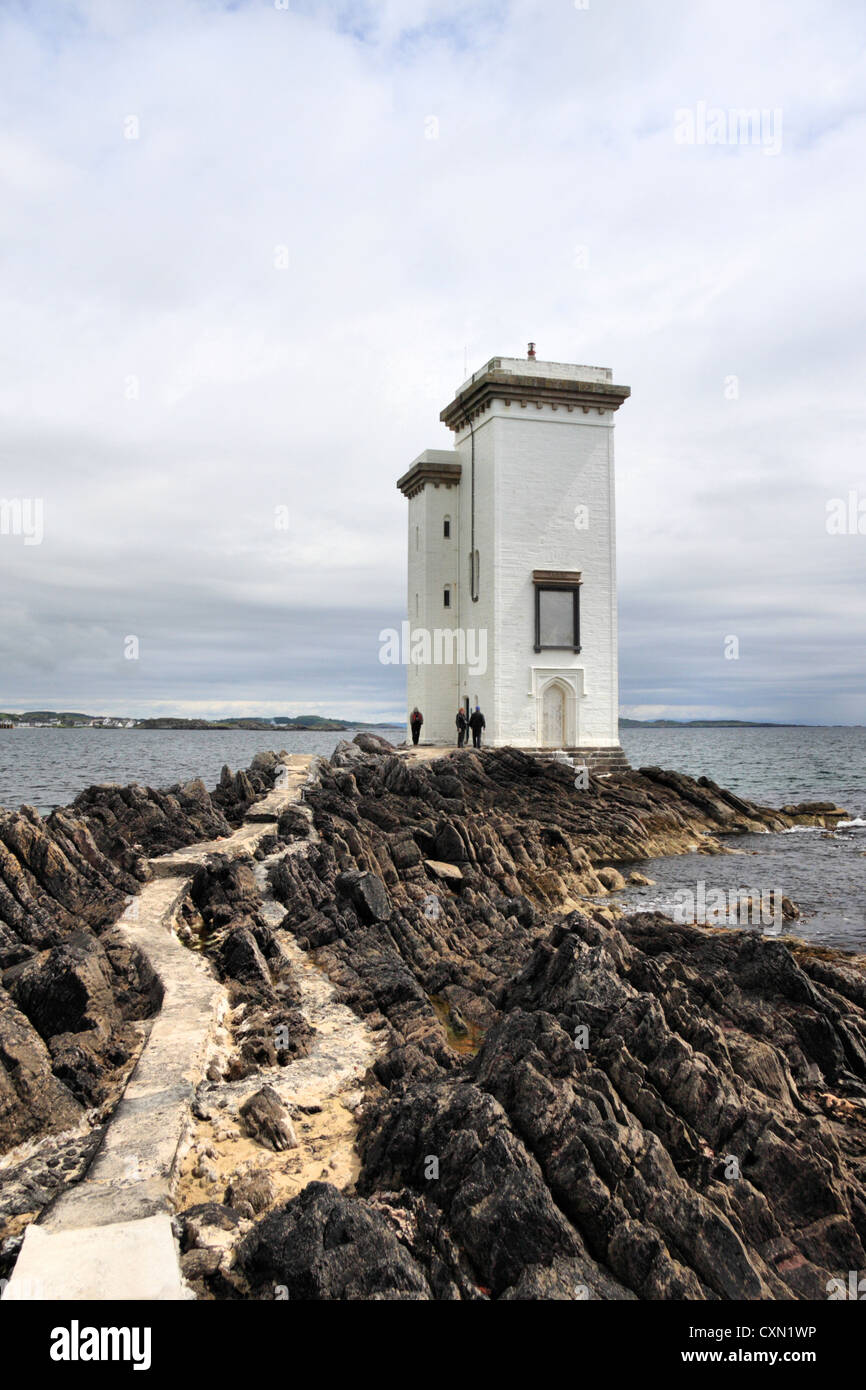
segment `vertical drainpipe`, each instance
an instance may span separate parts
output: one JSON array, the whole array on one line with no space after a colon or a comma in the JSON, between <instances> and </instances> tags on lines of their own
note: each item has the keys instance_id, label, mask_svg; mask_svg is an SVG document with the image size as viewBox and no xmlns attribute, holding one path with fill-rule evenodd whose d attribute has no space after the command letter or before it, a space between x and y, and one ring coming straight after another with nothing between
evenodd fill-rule
<instances>
[{"instance_id":1,"label":"vertical drainpipe","mask_svg":"<svg viewBox=\"0 0 866 1390\"><path fill-rule=\"evenodd\" d=\"M476 565L475 528L475 447L474 430L471 418L468 412L464 410L464 418L469 428L471 441L470 500L470 595L472 603L477 603L479 599ZM458 677L458 697L461 704L465 703L460 692L460 681ZM467 693L466 701L470 700Z\"/></svg>"}]
</instances>

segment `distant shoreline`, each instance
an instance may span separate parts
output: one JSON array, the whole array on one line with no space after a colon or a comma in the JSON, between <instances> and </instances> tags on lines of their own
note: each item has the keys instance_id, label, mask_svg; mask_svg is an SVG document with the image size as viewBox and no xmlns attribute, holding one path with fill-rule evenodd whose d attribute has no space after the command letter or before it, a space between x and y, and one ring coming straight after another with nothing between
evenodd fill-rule
<instances>
[{"instance_id":1,"label":"distant shoreline","mask_svg":"<svg viewBox=\"0 0 866 1390\"><path fill-rule=\"evenodd\" d=\"M808 729L841 728L859 728L864 726L841 724L819 724L792 722L723 720L662 720L644 721L628 719L620 719L619 729L680 729L697 728L701 729L788 728Z\"/></svg>"},{"instance_id":2,"label":"distant shoreline","mask_svg":"<svg viewBox=\"0 0 866 1390\"><path fill-rule=\"evenodd\" d=\"M229 732L237 730L273 734L297 732L356 732L405 731L404 722L351 722L321 717L298 717L298 721L286 719L278 723L256 718L225 720L188 719L172 717L134 719L126 716L93 716L51 711L29 711L21 714L0 713L0 730L7 731L20 728L84 729L137 731L208 731ZM677 720L673 719L639 720L624 717L619 720L619 730L762 729L790 729L863 728L858 724L829 724L776 721L753 721L730 719L701 720Z\"/></svg>"},{"instance_id":3,"label":"distant shoreline","mask_svg":"<svg viewBox=\"0 0 866 1390\"><path fill-rule=\"evenodd\" d=\"M242 719L227 721L190 720L168 717L161 719L136 719L114 716L66 716L45 712L44 716L0 714L0 729L49 729L62 730L79 729L137 731L214 731L229 732L237 730L278 734L296 732L374 732L382 730L405 730L403 723L356 723L323 719L310 722L284 722L276 724L269 721L253 719Z\"/></svg>"},{"instance_id":4,"label":"distant shoreline","mask_svg":"<svg viewBox=\"0 0 866 1390\"><path fill-rule=\"evenodd\" d=\"M295 725L285 728L243 724L221 725L182 725L140 724L129 727L120 725L43 725L15 724L7 726L0 724L0 729L7 732L18 730L35 730L59 732L123 732L127 733L144 732L253 732L279 735L300 732L324 733L333 732L371 732L383 730L404 731L404 725L353 726L349 725Z\"/></svg>"}]
</instances>

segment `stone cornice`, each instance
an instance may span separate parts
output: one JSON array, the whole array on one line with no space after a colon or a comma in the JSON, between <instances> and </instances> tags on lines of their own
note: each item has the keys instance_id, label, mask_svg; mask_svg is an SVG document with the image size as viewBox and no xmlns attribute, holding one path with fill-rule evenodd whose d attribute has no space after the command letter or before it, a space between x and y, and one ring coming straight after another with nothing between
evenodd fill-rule
<instances>
[{"instance_id":1,"label":"stone cornice","mask_svg":"<svg viewBox=\"0 0 866 1390\"><path fill-rule=\"evenodd\" d=\"M543 586L552 585L578 585L582 583L582 573L578 571L559 571L533 570L533 582L537 585Z\"/></svg>"},{"instance_id":2,"label":"stone cornice","mask_svg":"<svg viewBox=\"0 0 866 1390\"><path fill-rule=\"evenodd\" d=\"M500 400L507 406L549 405L554 409L562 408L568 411L581 408L587 413L594 408L600 413L617 410L630 394L630 387L605 382L568 380L563 378L535 377L494 370L486 373L455 397L440 415L440 420L455 431L480 414L495 400Z\"/></svg>"},{"instance_id":3,"label":"stone cornice","mask_svg":"<svg viewBox=\"0 0 866 1390\"><path fill-rule=\"evenodd\" d=\"M430 482L437 486L443 485L450 486L459 485L462 471L462 464L419 460L397 481L397 488L409 499L422 490L426 483Z\"/></svg>"}]
</instances>

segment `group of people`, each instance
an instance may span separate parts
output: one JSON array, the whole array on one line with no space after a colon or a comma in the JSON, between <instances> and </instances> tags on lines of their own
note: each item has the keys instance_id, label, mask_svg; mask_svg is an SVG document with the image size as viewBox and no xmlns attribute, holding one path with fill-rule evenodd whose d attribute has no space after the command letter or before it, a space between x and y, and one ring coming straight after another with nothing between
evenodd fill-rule
<instances>
[{"instance_id":1,"label":"group of people","mask_svg":"<svg viewBox=\"0 0 866 1390\"><path fill-rule=\"evenodd\" d=\"M474 748L480 748L482 731L486 726L485 718L477 704L475 709L468 718L463 707L459 708L456 715L457 739L458 747L463 747L468 740L469 732L471 731Z\"/></svg>"},{"instance_id":2,"label":"group of people","mask_svg":"<svg viewBox=\"0 0 866 1390\"><path fill-rule=\"evenodd\" d=\"M468 717L463 707L458 708L455 721L457 730L457 747L464 747L471 731L473 746L480 749L482 731L486 726L486 722L480 706L476 705L475 709ZM416 706L410 714L410 725L413 745L418 745L424 716Z\"/></svg>"}]
</instances>

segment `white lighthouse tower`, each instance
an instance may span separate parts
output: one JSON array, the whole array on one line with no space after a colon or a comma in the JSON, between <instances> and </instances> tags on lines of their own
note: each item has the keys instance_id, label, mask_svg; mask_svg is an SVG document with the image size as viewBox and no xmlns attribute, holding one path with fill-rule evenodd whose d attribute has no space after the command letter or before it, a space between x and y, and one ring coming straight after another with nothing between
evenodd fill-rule
<instances>
[{"instance_id":1,"label":"white lighthouse tower","mask_svg":"<svg viewBox=\"0 0 866 1390\"><path fill-rule=\"evenodd\" d=\"M613 427L615 412L630 394L630 387L614 384L609 369L536 360L533 343L526 360L494 357L464 383L439 417L455 434L454 450L425 450L396 484L409 500L408 609L408 706L424 713L423 743L454 744L456 709L480 707L486 718L485 744L578 752L597 768L625 762L619 743Z\"/></svg>"}]
</instances>

